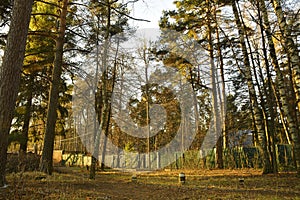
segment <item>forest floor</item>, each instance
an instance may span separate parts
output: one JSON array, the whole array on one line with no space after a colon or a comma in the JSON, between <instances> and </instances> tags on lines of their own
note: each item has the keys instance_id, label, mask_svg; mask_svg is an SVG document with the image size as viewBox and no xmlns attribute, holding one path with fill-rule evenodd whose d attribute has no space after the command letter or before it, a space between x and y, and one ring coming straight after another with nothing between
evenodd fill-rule
<instances>
[{"instance_id":1,"label":"forest floor","mask_svg":"<svg viewBox=\"0 0 300 200\"><path fill-rule=\"evenodd\" d=\"M29 172L13 174L9 174L7 178L9 183L9 187L0 189L0 199L67 199L80 199L84 200L105 199L117 199L133 199L140 200L153 199L157 200L162 199L265 199L300 199L300 178L297 178L295 173L280 173L276 175L262 175L261 171L252 169L230 170L184 170L178 171L174 170L170 171L144 172L131 172L109 171L98 172L95 180L88 180L89 172L83 168L60 168L51 176L47 176L38 172ZM184 172L186 176L186 184L179 184L178 177L179 172ZM132 177L135 173L138 179L133 182Z\"/></svg>"}]
</instances>

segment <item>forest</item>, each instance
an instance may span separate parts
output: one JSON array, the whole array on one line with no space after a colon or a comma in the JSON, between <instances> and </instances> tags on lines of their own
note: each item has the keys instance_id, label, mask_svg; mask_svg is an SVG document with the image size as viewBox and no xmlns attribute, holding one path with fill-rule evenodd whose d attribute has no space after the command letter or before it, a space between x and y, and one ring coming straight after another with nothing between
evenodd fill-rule
<instances>
[{"instance_id":1,"label":"forest","mask_svg":"<svg viewBox=\"0 0 300 200\"><path fill-rule=\"evenodd\" d=\"M252 196L248 198L260 199L264 194L273 200L272 180L280 182L276 194L278 199L299 197L300 152L300 4L298 0L173 0L174 9L162 11L156 28L136 27L137 22L148 23L151 19L135 16L136 4L142 5L147 9L147 1L141 0L1 0L0 6L0 199L24 199L32 192L28 183L41 187L37 181L44 180L54 191L55 183L65 184L73 173L75 183L80 182L87 191L97 185L116 184L120 191L124 191L128 180L132 183L139 181L142 185L127 187L140 187L140 193L126 194L126 199L162 199L164 194L172 199L181 199L176 195L181 192L189 199L213 199L224 190L229 199L245 197L254 190L262 196ZM86 199L98 199L87 192L77 196L52 196L44 191L31 198ZM122 194L115 195L113 189L97 195L111 195L107 199L122 199ZM205 184L205 195L196 190L197 180ZM170 182L179 174L180 190ZM164 191L160 197L146 192L152 189ZM240 188L235 192L228 192L223 184ZM263 194L255 190L259 181L267 181L261 184ZM287 187L290 181L292 194L283 191L281 187ZM163 186L157 186L157 177L164 181ZM238 176L237 186L231 181ZM174 191L165 194L166 187ZM75 189L81 186L68 184ZM87 182L88 179L102 182ZM75 195L67 189L68 195ZM249 178L248 186L245 177Z\"/></svg>"}]
</instances>

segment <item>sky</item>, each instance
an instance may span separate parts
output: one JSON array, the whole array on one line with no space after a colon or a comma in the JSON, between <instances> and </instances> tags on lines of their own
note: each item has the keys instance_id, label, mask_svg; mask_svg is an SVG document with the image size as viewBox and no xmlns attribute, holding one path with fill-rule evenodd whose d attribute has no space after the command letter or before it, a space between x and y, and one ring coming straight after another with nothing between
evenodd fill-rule
<instances>
[{"instance_id":1,"label":"sky","mask_svg":"<svg viewBox=\"0 0 300 200\"><path fill-rule=\"evenodd\" d=\"M149 20L152 22L146 22L134 21L131 23L135 26L137 26L140 28L158 28L158 22L160 19L163 10L171 10L175 9L175 5L173 3L174 0L141 0L134 4L134 7L130 8L132 9L132 15L136 18L140 18Z\"/></svg>"}]
</instances>

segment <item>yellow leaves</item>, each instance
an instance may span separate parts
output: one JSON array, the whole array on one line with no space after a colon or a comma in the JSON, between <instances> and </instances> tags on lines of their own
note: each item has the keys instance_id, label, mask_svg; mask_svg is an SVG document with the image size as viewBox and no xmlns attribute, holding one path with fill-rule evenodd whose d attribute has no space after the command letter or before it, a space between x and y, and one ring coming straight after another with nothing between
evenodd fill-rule
<instances>
[{"instance_id":1,"label":"yellow leaves","mask_svg":"<svg viewBox=\"0 0 300 200\"><path fill-rule=\"evenodd\" d=\"M50 31L51 30L56 27L55 26L56 20L57 20L55 16L57 15L58 7L55 6L56 2L51 0L52 1L46 1L50 3L36 2L32 12L32 16L29 27L31 29L30 30L34 31L39 30L39 31L44 30Z\"/></svg>"},{"instance_id":2,"label":"yellow leaves","mask_svg":"<svg viewBox=\"0 0 300 200\"><path fill-rule=\"evenodd\" d=\"M174 1L174 3L178 9L179 8L182 6L182 2L180 1Z\"/></svg>"},{"instance_id":3,"label":"yellow leaves","mask_svg":"<svg viewBox=\"0 0 300 200\"><path fill-rule=\"evenodd\" d=\"M187 34L188 36L196 40L200 39L199 38L197 34L194 30L189 30Z\"/></svg>"},{"instance_id":4,"label":"yellow leaves","mask_svg":"<svg viewBox=\"0 0 300 200\"><path fill-rule=\"evenodd\" d=\"M176 54L172 54L163 60L164 65L169 67L173 67L177 69L179 69L178 70L182 76L188 76L190 71L191 67L193 67L191 63L189 63L186 59L179 56L174 55Z\"/></svg>"}]
</instances>

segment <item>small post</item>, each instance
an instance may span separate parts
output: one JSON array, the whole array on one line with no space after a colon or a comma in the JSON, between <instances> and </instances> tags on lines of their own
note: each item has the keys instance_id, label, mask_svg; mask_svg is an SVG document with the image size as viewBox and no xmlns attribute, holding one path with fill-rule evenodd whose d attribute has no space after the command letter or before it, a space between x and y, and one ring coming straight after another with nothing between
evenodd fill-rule
<instances>
[{"instance_id":1,"label":"small post","mask_svg":"<svg viewBox=\"0 0 300 200\"><path fill-rule=\"evenodd\" d=\"M137 181L137 175L135 174L133 174L131 178L132 182L136 183Z\"/></svg>"},{"instance_id":2,"label":"small post","mask_svg":"<svg viewBox=\"0 0 300 200\"><path fill-rule=\"evenodd\" d=\"M239 178L238 181L240 186L244 186L245 181L244 178Z\"/></svg>"},{"instance_id":3,"label":"small post","mask_svg":"<svg viewBox=\"0 0 300 200\"><path fill-rule=\"evenodd\" d=\"M185 174L181 172L180 174L179 172L179 183L181 184L185 184L186 180Z\"/></svg>"}]
</instances>

